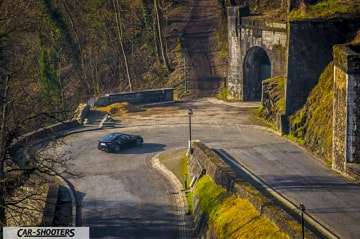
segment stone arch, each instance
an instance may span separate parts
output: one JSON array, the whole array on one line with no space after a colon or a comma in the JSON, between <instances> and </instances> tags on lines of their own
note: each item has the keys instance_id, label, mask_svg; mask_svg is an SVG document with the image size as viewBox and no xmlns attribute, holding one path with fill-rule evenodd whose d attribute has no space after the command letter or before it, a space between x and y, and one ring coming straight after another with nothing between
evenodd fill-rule
<instances>
[{"instance_id":1,"label":"stone arch","mask_svg":"<svg viewBox=\"0 0 360 239\"><path fill-rule=\"evenodd\" d=\"M260 101L262 93L262 82L263 80L271 77L271 66L270 59L268 55L264 49L256 46L249 49L246 54L244 61L243 68L243 101Z\"/></svg>"}]
</instances>

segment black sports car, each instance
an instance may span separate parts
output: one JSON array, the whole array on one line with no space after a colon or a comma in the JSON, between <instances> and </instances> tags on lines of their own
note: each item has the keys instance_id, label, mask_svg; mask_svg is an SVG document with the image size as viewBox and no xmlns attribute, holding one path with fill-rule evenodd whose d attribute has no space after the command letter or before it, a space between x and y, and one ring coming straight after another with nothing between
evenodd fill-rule
<instances>
[{"instance_id":1,"label":"black sports car","mask_svg":"<svg viewBox=\"0 0 360 239\"><path fill-rule=\"evenodd\" d=\"M98 149L103 151L110 152L119 152L121 149L130 147L135 146L141 146L143 142L143 138L139 135L130 135L122 133L112 133L107 135L100 140L98 142Z\"/></svg>"}]
</instances>

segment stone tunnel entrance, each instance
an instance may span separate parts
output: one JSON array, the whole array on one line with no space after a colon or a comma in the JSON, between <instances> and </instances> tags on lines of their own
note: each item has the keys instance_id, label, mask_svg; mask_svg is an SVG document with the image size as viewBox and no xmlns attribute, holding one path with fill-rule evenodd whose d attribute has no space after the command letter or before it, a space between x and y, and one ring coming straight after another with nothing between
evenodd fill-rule
<instances>
[{"instance_id":1,"label":"stone tunnel entrance","mask_svg":"<svg viewBox=\"0 0 360 239\"><path fill-rule=\"evenodd\" d=\"M243 101L260 101L262 93L262 82L263 80L271 77L271 66L269 58L266 52L260 47L253 47L249 49L245 57L244 64L243 73L244 71L243 80Z\"/></svg>"}]
</instances>

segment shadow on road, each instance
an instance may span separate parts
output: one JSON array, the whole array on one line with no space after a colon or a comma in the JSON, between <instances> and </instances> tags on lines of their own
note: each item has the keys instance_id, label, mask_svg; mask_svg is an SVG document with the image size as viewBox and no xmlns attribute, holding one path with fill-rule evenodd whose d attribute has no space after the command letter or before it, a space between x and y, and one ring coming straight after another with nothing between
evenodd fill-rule
<instances>
[{"instance_id":1,"label":"shadow on road","mask_svg":"<svg viewBox=\"0 0 360 239\"><path fill-rule=\"evenodd\" d=\"M141 146L137 147L127 148L123 149L119 152L115 152L112 154L137 154L154 153L166 150L165 149L166 145L162 144L152 143L143 143Z\"/></svg>"}]
</instances>

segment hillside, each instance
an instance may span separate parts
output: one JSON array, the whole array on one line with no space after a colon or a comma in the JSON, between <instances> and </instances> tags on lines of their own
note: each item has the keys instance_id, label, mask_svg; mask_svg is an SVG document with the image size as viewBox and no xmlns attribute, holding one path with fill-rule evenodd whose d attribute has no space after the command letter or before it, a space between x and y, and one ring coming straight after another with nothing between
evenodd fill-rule
<instances>
[{"instance_id":1,"label":"hillside","mask_svg":"<svg viewBox=\"0 0 360 239\"><path fill-rule=\"evenodd\" d=\"M132 91L165 87L175 87L179 98L185 97L192 98L215 96L221 89L227 67L227 28L226 9L231 4L240 4L245 1L226 0L196 1L187 0L123 1L118 0L108 1L87 0L71 1L36 0L22 1L2 0L0 6L0 92L8 91L2 102L11 102L11 107L7 107L7 113L4 117L10 128L17 128L19 134L62 120L69 119L80 102L84 102L91 97L113 92ZM260 1L247 1L253 15L277 18L286 18L286 1ZM330 12L329 9L338 9L335 15L344 15L343 11L353 11L350 15L359 12L357 1L341 0L330 0L315 8L319 12ZM306 16L313 12L312 4L299 6L302 15Z\"/></svg>"},{"instance_id":2,"label":"hillside","mask_svg":"<svg viewBox=\"0 0 360 239\"><path fill-rule=\"evenodd\" d=\"M26 126L18 128L20 134L62 120L72 118L72 113L79 103L87 100L91 97L113 92L132 91L165 87L174 87L178 89L180 98L184 93L184 68L186 74L188 95L214 96L226 69L226 53L219 59L218 51L226 51L226 22L225 5L221 7L218 1L196 1L184 0L180 1L166 0L149 2L140 0L132 1L113 1L101 2L94 0L64 1L30 0L25 2L5 0L0 3L0 92L9 89L4 102L12 101L7 121L11 127L21 124L27 119ZM223 29L221 37L217 29ZM217 46L222 43L222 50ZM193 79L200 79L199 83Z\"/></svg>"},{"instance_id":3,"label":"hillside","mask_svg":"<svg viewBox=\"0 0 360 239\"><path fill-rule=\"evenodd\" d=\"M220 83L223 78L223 72L227 72L227 65L225 57L221 58L219 54L218 44L216 37L218 33L217 30L220 25L219 19L221 19L221 10L216 1L198 0L200 1L189 1L189 5L191 8L191 13L185 27L181 37L181 43L185 66L185 74L184 79L188 79L188 85L189 95L193 97L215 96L219 89ZM222 38L226 39L226 35Z\"/></svg>"}]
</instances>

